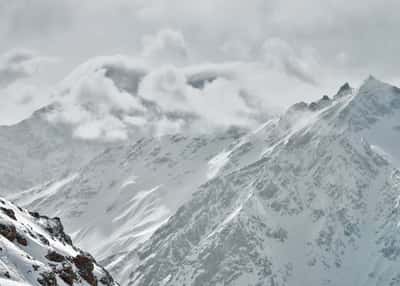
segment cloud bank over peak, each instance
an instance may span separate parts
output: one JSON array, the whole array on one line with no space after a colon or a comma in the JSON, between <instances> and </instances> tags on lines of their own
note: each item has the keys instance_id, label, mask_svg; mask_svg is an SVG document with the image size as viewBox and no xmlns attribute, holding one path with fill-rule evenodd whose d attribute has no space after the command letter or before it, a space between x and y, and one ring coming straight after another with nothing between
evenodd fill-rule
<instances>
[{"instance_id":1,"label":"cloud bank over peak","mask_svg":"<svg viewBox=\"0 0 400 286\"><path fill-rule=\"evenodd\" d=\"M143 38L141 51L136 56L106 56L92 58L77 67L49 92L43 93L49 96L47 103L55 102L56 110L48 116L50 121L71 124L75 136L86 139L123 140L129 138L130 134L139 130L157 136L179 132L207 132L232 126L251 128L295 101L303 99L302 94L307 93L320 83L322 74L317 57L312 49L303 48L297 49L289 43L279 38L270 38L264 41L257 51L257 61L237 61L214 63L196 63L195 56L189 48L185 38L179 30L169 29L162 29L155 33L146 34ZM27 54L8 58L10 62L27 65L37 59ZM28 75L29 68L23 66L22 70ZM294 80L298 82L293 85L289 83Z\"/></svg>"},{"instance_id":2,"label":"cloud bank over peak","mask_svg":"<svg viewBox=\"0 0 400 286\"><path fill-rule=\"evenodd\" d=\"M139 131L157 136L180 132L209 132L217 129L235 126L246 128L254 127L258 123L260 108L250 104L252 95L246 93L246 88L236 77L240 64L220 65L200 65L182 68L171 65L167 65L156 68L146 67L143 63L127 57L117 56L113 57L103 57L92 59L75 69L59 86L53 97L55 108L48 116L49 121L56 123L60 122L72 125L74 136L87 139L121 140L129 138L129 134Z\"/></svg>"},{"instance_id":3,"label":"cloud bank over peak","mask_svg":"<svg viewBox=\"0 0 400 286\"><path fill-rule=\"evenodd\" d=\"M50 121L69 123L74 127L74 135L86 139L106 138L111 140L127 138L126 126L123 122L123 116L132 113L144 110L137 98L133 97L125 91L121 91L114 85L113 81L105 76L105 70L100 69L84 75L67 88L62 88L60 92L55 95L56 108L49 116Z\"/></svg>"},{"instance_id":4,"label":"cloud bank over peak","mask_svg":"<svg viewBox=\"0 0 400 286\"><path fill-rule=\"evenodd\" d=\"M45 54L61 56L64 60L56 65L48 65L40 79L45 87L37 83L36 69L43 66L41 61L28 53L5 57L0 64L0 95L3 99L0 108L0 124L15 122L18 117L23 118L39 106L55 100L67 111L77 114L75 122L65 113L53 119L71 123L78 137L128 138L132 128L148 129L153 134L163 134L187 129L204 130L225 127L230 124L251 126L270 113L287 107L299 101L311 101L336 91L338 84L348 81L357 86L370 73L396 85L399 79L397 72L400 41L394 36L400 20L396 12L400 6L398 1L357 0L352 2L341 0L324 1L308 0L296 4L292 1L262 0L206 0L202 1L182 0L133 0L97 1L93 0L71 1L0 0L0 47L0 52L21 47L27 47ZM124 54L129 56L99 57L98 55ZM61 85L52 86L61 79ZM72 70L71 74L62 80Z\"/></svg>"}]
</instances>

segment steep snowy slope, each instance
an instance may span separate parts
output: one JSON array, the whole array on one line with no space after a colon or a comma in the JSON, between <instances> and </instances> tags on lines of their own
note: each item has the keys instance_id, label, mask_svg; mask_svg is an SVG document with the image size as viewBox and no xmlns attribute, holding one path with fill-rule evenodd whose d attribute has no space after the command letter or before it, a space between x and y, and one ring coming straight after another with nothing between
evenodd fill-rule
<instances>
[{"instance_id":1,"label":"steep snowy slope","mask_svg":"<svg viewBox=\"0 0 400 286\"><path fill-rule=\"evenodd\" d=\"M253 148L249 148L235 155L235 151L229 153L219 174L198 189L192 200L179 209L144 245L130 255L130 261L138 261L139 266L131 272L129 285L351 285L400 285L400 235L398 231L398 224L400 217L398 202L400 187L400 173L392 163L380 153L391 154L390 146L380 145L378 153L368 140L377 136L373 131L379 129L380 121L396 117L400 111L400 91L370 77L358 91L337 95L333 101L326 98L312 105L301 104L293 107L282 119L271 123L265 138L271 138L270 142L252 163L229 170L229 160L238 161L241 157L251 153ZM396 136L397 128L391 128L386 136Z\"/></svg>"},{"instance_id":2,"label":"steep snowy slope","mask_svg":"<svg viewBox=\"0 0 400 286\"><path fill-rule=\"evenodd\" d=\"M42 285L46 286L67 285L106 285L110 286L117 285L109 274L102 267L98 265L90 255L74 247L69 236L65 234L59 219L55 218L52 219L23 209L1 198L0 199L0 285L4 286L19 285Z\"/></svg>"},{"instance_id":3,"label":"steep snowy slope","mask_svg":"<svg viewBox=\"0 0 400 286\"><path fill-rule=\"evenodd\" d=\"M352 128L356 130L361 130L361 134L371 145L373 149L398 167L400 167L400 150L399 146L400 138L400 108L400 101L399 97L400 89L383 83L371 77L360 89L356 100L353 100L352 104L349 108L349 114L352 118Z\"/></svg>"},{"instance_id":4,"label":"steep snowy slope","mask_svg":"<svg viewBox=\"0 0 400 286\"><path fill-rule=\"evenodd\" d=\"M208 180L213 169L209 162L218 153L242 136L243 131L232 129L226 132L209 135L193 136L175 135L158 138L143 138L131 144L123 144L107 149L74 173L59 181L49 183L9 196L12 201L29 208L61 217L68 232L72 234L74 241L81 247L89 251L109 269L120 278L123 272L119 267L130 268L131 262L123 262L125 255L136 248L138 244L144 241L178 209L191 196L191 192Z\"/></svg>"},{"instance_id":5,"label":"steep snowy slope","mask_svg":"<svg viewBox=\"0 0 400 286\"><path fill-rule=\"evenodd\" d=\"M47 121L44 117L48 109L43 109L38 111L30 118L12 126L0 126L0 156L2 159L0 162L0 194L4 195L10 193L20 190L25 189L55 178L61 177L86 163L96 154L105 148L104 142L90 142L72 138L70 129L66 126L61 125L55 126Z\"/></svg>"}]
</instances>

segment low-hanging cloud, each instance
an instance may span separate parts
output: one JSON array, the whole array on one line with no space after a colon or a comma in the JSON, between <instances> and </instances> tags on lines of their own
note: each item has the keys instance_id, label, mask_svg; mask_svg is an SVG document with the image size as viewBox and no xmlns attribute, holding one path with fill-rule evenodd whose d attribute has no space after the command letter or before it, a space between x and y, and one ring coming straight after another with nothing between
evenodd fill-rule
<instances>
[{"instance_id":1,"label":"low-hanging cloud","mask_svg":"<svg viewBox=\"0 0 400 286\"><path fill-rule=\"evenodd\" d=\"M249 128L257 124L255 113L260 112L248 104L247 98L243 97L244 87L235 78L235 65L209 65L180 68L172 65L155 68L146 68L140 63L129 58L117 56L93 59L77 68L74 72L63 81L55 95L55 107L48 117L50 121L55 123L60 122L70 124L73 128L73 134L77 137L87 139L121 140L126 139L137 130L156 136L180 132L209 132L216 129L234 126ZM193 85L193 80L205 82L200 86ZM129 75L133 75L130 79L135 83L129 84Z\"/></svg>"},{"instance_id":2,"label":"low-hanging cloud","mask_svg":"<svg viewBox=\"0 0 400 286\"><path fill-rule=\"evenodd\" d=\"M14 49L0 56L0 125L9 125L17 123L31 115L36 110L48 104L50 100L51 89L47 84L33 83L28 81L40 72L41 67L44 67L46 63L52 63L57 60L50 57L46 57L38 55L32 51L24 49Z\"/></svg>"},{"instance_id":3,"label":"low-hanging cloud","mask_svg":"<svg viewBox=\"0 0 400 286\"><path fill-rule=\"evenodd\" d=\"M184 70L171 66L158 70L148 75L143 81L139 90L139 96L157 103L157 104L164 112L181 113L188 113L198 117L204 122L205 126L217 126L225 127L230 125L243 126L250 126L252 123L248 115L254 112L246 104L240 94L242 87L235 81L224 78L224 75L218 76L212 81L205 83L202 89L190 85ZM197 67L199 74L202 74L201 66ZM206 67L208 73L210 68ZM219 72L215 71L216 75Z\"/></svg>"},{"instance_id":4,"label":"low-hanging cloud","mask_svg":"<svg viewBox=\"0 0 400 286\"><path fill-rule=\"evenodd\" d=\"M105 69L105 77L112 80L118 91L123 90L130 94L137 94L141 83L149 74L171 65L184 73L189 86L185 92L194 88L196 93L203 93L211 87L216 86L227 88L251 105L274 105L286 107L300 100L314 100L324 94L332 94L344 82L348 81L356 85L368 74L373 74L384 80L398 80L398 75L400 40L395 35L400 24L398 13L400 2L395 0L380 1L374 0L329 0L325 1L309 0L298 2L286 0L250 0L245 3L241 0L169 0L130 0L101 1L93 0L71 1L0 0L0 52L20 46L35 50L43 54L59 55L65 59L61 64L47 69L43 81L61 80L73 67L95 55L111 55L119 53L142 58L143 66L117 63ZM155 105L149 101L141 103L151 110L152 118L147 118L129 114L129 121L135 126L161 120L161 115L157 114ZM198 116L191 106L189 114L185 112L185 119L177 124L170 115L162 120L171 125L171 130ZM241 68L232 68L240 76L232 78L231 70L221 71L221 63L240 63ZM186 69L192 67L204 69L201 73L188 74ZM10 85L10 75L1 77L4 85ZM27 74L18 72L18 83ZM27 97L20 102L29 105L31 98ZM204 63L217 67L206 70Z\"/></svg>"},{"instance_id":5,"label":"low-hanging cloud","mask_svg":"<svg viewBox=\"0 0 400 286\"><path fill-rule=\"evenodd\" d=\"M141 56L147 63L155 65L171 64L180 65L186 64L188 60L189 54L186 43L184 37L181 32L171 29L162 29L154 35L147 35L142 38L143 46Z\"/></svg>"},{"instance_id":6,"label":"low-hanging cloud","mask_svg":"<svg viewBox=\"0 0 400 286\"><path fill-rule=\"evenodd\" d=\"M126 139L128 135L126 125L123 121L123 117L132 114L144 111L144 109L140 102L128 92L118 89L112 80L105 75L106 70L100 66L87 64L79 69L63 82L56 94L55 103L55 109L48 116L49 120L53 122L62 122L71 124L74 128L74 135L81 138L88 139L92 139L103 138L111 140Z\"/></svg>"},{"instance_id":7,"label":"low-hanging cloud","mask_svg":"<svg viewBox=\"0 0 400 286\"><path fill-rule=\"evenodd\" d=\"M53 59L36 55L34 52L27 50L12 50L1 56L0 57L0 88L4 87L20 79L26 78L32 76L38 69L44 63L53 61Z\"/></svg>"},{"instance_id":8,"label":"low-hanging cloud","mask_svg":"<svg viewBox=\"0 0 400 286\"><path fill-rule=\"evenodd\" d=\"M18 47L26 47L44 54L58 55L65 59L59 66L48 69L44 81L60 80L75 66L93 56L119 53L142 57L154 69L166 64L178 66L228 62L261 63L263 54L271 54L271 49L278 58L272 66L270 60L264 60L265 67L275 71L246 75L257 78L257 86L250 89L258 89L274 95L273 103L292 103L300 99L313 100L325 93L332 93L343 81L358 82L371 73L384 80L398 77L397 73L400 59L396 54L400 48L400 40L395 36L400 24L398 13L400 2L395 0L380 1L374 0L329 0L325 1L307 0L296 2L285 0L206 0L202 1L188 0L121 0L109 1L87 0L78 1L62 0L55 1L49 0L0 0L0 51ZM273 38L281 39L285 44L274 43L283 51L275 52L270 43ZM199 86L210 81L198 81ZM132 82L131 90L138 89ZM142 74L137 74L137 79L142 78Z\"/></svg>"},{"instance_id":9,"label":"low-hanging cloud","mask_svg":"<svg viewBox=\"0 0 400 286\"><path fill-rule=\"evenodd\" d=\"M269 67L280 69L288 75L306 83L313 85L317 85L318 83L316 77L316 70L318 65L316 60L311 53L308 53L303 50L299 52L295 51L290 44L283 40L278 38L270 38L263 43L262 52L263 59Z\"/></svg>"}]
</instances>

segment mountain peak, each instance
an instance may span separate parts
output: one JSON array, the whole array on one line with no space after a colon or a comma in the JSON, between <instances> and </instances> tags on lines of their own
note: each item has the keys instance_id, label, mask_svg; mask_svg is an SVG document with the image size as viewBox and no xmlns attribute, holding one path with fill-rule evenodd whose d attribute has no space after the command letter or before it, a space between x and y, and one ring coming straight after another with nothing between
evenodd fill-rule
<instances>
[{"instance_id":1,"label":"mountain peak","mask_svg":"<svg viewBox=\"0 0 400 286\"><path fill-rule=\"evenodd\" d=\"M371 75L369 75L363 82L360 87L359 89L360 93L371 90L379 89L384 88L391 87L390 85L386 83L379 80L373 76Z\"/></svg>"},{"instance_id":2,"label":"mountain peak","mask_svg":"<svg viewBox=\"0 0 400 286\"><path fill-rule=\"evenodd\" d=\"M345 83L340 87L338 91L334 97L335 98L346 96L352 93L353 89L352 88L348 82Z\"/></svg>"}]
</instances>

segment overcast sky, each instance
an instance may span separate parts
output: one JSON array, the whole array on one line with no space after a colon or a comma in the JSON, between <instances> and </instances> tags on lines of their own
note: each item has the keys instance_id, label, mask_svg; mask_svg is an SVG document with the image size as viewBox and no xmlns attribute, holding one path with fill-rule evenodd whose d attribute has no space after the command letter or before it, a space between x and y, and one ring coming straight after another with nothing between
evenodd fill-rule
<instances>
[{"instance_id":1,"label":"overcast sky","mask_svg":"<svg viewBox=\"0 0 400 286\"><path fill-rule=\"evenodd\" d=\"M154 69L167 65L179 67L194 66L206 63L244 63L247 82L255 83L251 90L259 97L265 97L267 102L279 106L285 106L303 99L314 99L326 94L333 94L343 82L347 81L356 86L370 74L389 82L399 85L400 45L399 29L400 25L400 0L309 0L297 1L275 0L62 0L0 0L0 124L13 122L46 102L46 93L80 64L96 56L109 56L119 54L141 59Z\"/></svg>"}]
</instances>

